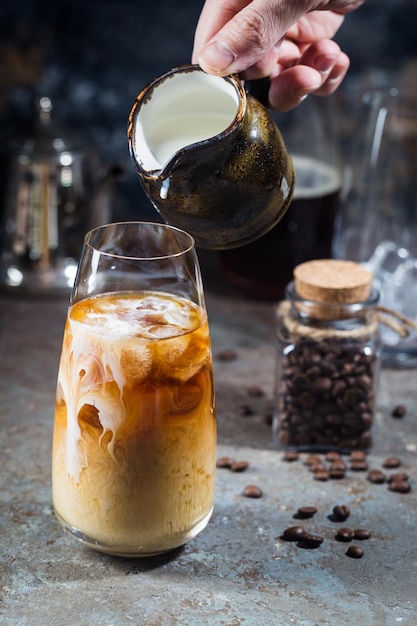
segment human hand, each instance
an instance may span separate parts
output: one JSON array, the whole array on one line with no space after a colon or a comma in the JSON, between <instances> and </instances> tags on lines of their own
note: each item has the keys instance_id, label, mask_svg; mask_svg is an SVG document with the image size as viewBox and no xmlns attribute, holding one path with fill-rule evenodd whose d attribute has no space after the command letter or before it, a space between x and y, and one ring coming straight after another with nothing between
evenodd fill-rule
<instances>
[{"instance_id":1,"label":"human hand","mask_svg":"<svg viewBox=\"0 0 417 626\"><path fill-rule=\"evenodd\" d=\"M349 67L349 58L332 39L343 22L344 15L360 6L365 0L254 0L206 0L196 30L192 60L209 73L220 75L239 73L245 80L266 77L270 78L269 103L272 108L282 111L290 110L311 93L324 96L334 92L343 80Z\"/></svg>"}]
</instances>

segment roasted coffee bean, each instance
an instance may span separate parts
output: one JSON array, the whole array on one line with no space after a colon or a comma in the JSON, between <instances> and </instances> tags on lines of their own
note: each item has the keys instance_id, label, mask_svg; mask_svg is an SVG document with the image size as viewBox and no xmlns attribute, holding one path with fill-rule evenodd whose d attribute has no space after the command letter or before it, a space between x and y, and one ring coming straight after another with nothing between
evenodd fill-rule
<instances>
[{"instance_id":1,"label":"roasted coffee bean","mask_svg":"<svg viewBox=\"0 0 417 626\"><path fill-rule=\"evenodd\" d=\"M409 479L409 477L407 473L403 472L392 473L388 478L388 483L390 483L394 481L408 481Z\"/></svg>"},{"instance_id":2,"label":"roasted coffee bean","mask_svg":"<svg viewBox=\"0 0 417 626\"><path fill-rule=\"evenodd\" d=\"M329 471L325 469L318 469L318 470L314 472L314 479L320 481L324 481L322 482L329 480L330 476Z\"/></svg>"},{"instance_id":3,"label":"roasted coffee bean","mask_svg":"<svg viewBox=\"0 0 417 626\"><path fill-rule=\"evenodd\" d=\"M325 459L333 463L340 460L341 459L340 454L336 451L328 451L325 455Z\"/></svg>"},{"instance_id":4,"label":"roasted coffee bean","mask_svg":"<svg viewBox=\"0 0 417 626\"><path fill-rule=\"evenodd\" d=\"M353 450L350 454L350 460L353 461L363 461L366 459L366 455L363 451L357 450Z\"/></svg>"},{"instance_id":5,"label":"roasted coffee bean","mask_svg":"<svg viewBox=\"0 0 417 626\"><path fill-rule=\"evenodd\" d=\"M396 405L392 411L392 416L395 418L402 418L406 415L407 411L406 407L403 405Z\"/></svg>"},{"instance_id":6,"label":"roasted coffee bean","mask_svg":"<svg viewBox=\"0 0 417 626\"><path fill-rule=\"evenodd\" d=\"M263 389L257 385L251 385L247 390L248 395L252 397L262 397L266 394L265 393Z\"/></svg>"},{"instance_id":7,"label":"roasted coffee bean","mask_svg":"<svg viewBox=\"0 0 417 626\"><path fill-rule=\"evenodd\" d=\"M366 540L370 538L371 537L371 533L369 530L360 528L361 529L355 529L353 539L360 540Z\"/></svg>"},{"instance_id":8,"label":"roasted coffee bean","mask_svg":"<svg viewBox=\"0 0 417 626\"><path fill-rule=\"evenodd\" d=\"M332 396L336 398L341 397L346 389L347 385L345 381L338 379L333 383L332 392Z\"/></svg>"},{"instance_id":9,"label":"roasted coffee bean","mask_svg":"<svg viewBox=\"0 0 417 626\"><path fill-rule=\"evenodd\" d=\"M326 464L320 461L321 462L318 462L309 466L309 471L313 473L314 473L322 471L327 471L327 469Z\"/></svg>"},{"instance_id":10,"label":"roasted coffee bean","mask_svg":"<svg viewBox=\"0 0 417 626\"><path fill-rule=\"evenodd\" d=\"M241 460L243 461L234 461L230 466L231 471L236 472L242 472L246 470L249 466L249 462L247 461Z\"/></svg>"},{"instance_id":11,"label":"roasted coffee bean","mask_svg":"<svg viewBox=\"0 0 417 626\"><path fill-rule=\"evenodd\" d=\"M284 453L283 459L288 462L293 462L298 460L300 456L299 452L294 450L289 450Z\"/></svg>"},{"instance_id":12,"label":"roasted coffee bean","mask_svg":"<svg viewBox=\"0 0 417 626\"><path fill-rule=\"evenodd\" d=\"M384 468L391 468L389 469L397 468L401 466L401 461L399 458L395 457L389 457L384 460L383 465Z\"/></svg>"},{"instance_id":13,"label":"roasted coffee bean","mask_svg":"<svg viewBox=\"0 0 417 626\"><path fill-rule=\"evenodd\" d=\"M350 515L350 510L348 506L346 505L337 505L335 506L334 506L332 511L333 517L335 520L340 521L345 521Z\"/></svg>"},{"instance_id":14,"label":"roasted coffee bean","mask_svg":"<svg viewBox=\"0 0 417 626\"><path fill-rule=\"evenodd\" d=\"M364 554L364 550L360 547L355 545L350 545L346 552L346 555L352 558L356 558L357 559L362 558Z\"/></svg>"},{"instance_id":15,"label":"roasted coffee bean","mask_svg":"<svg viewBox=\"0 0 417 626\"><path fill-rule=\"evenodd\" d=\"M299 541L301 537L305 534L305 531L303 527L299 526L292 526L285 529L282 535L282 539L286 541Z\"/></svg>"},{"instance_id":16,"label":"roasted coffee bean","mask_svg":"<svg viewBox=\"0 0 417 626\"><path fill-rule=\"evenodd\" d=\"M254 409L249 405L247 404L243 404L239 406L239 414L244 417L253 416L255 413Z\"/></svg>"},{"instance_id":17,"label":"roasted coffee bean","mask_svg":"<svg viewBox=\"0 0 417 626\"><path fill-rule=\"evenodd\" d=\"M323 537L317 534L307 533L309 532L304 532L300 538L298 544L299 547L308 548L316 548L321 545L323 541Z\"/></svg>"},{"instance_id":18,"label":"roasted coffee bean","mask_svg":"<svg viewBox=\"0 0 417 626\"><path fill-rule=\"evenodd\" d=\"M342 469L335 468L331 467L329 470L329 477L332 479L341 479L345 478L346 474L346 470Z\"/></svg>"},{"instance_id":19,"label":"roasted coffee bean","mask_svg":"<svg viewBox=\"0 0 417 626\"><path fill-rule=\"evenodd\" d=\"M347 471L348 468L347 465L343 459L339 458L340 459L335 459L331 464L330 468L333 470L340 470Z\"/></svg>"},{"instance_id":20,"label":"roasted coffee bean","mask_svg":"<svg viewBox=\"0 0 417 626\"><path fill-rule=\"evenodd\" d=\"M385 482L386 481L386 477L384 473L381 471L376 469L374 470L369 471L367 477L370 482L377 484L381 484Z\"/></svg>"},{"instance_id":21,"label":"roasted coffee bean","mask_svg":"<svg viewBox=\"0 0 417 626\"><path fill-rule=\"evenodd\" d=\"M350 466L350 469L353 471L367 471L368 469L368 464L366 460L362 461L353 461Z\"/></svg>"},{"instance_id":22,"label":"roasted coffee bean","mask_svg":"<svg viewBox=\"0 0 417 626\"><path fill-rule=\"evenodd\" d=\"M227 362L235 360L239 357L236 351L237 350L230 349L226 349L221 352L217 354L217 360Z\"/></svg>"},{"instance_id":23,"label":"roasted coffee bean","mask_svg":"<svg viewBox=\"0 0 417 626\"><path fill-rule=\"evenodd\" d=\"M304 464L308 466L312 466L319 463L321 464L323 463L321 458L317 455L311 454L305 458Z\"/></svg>"},{"instance_id":24,"label":"roasted coffee bean","mask_svg":"<svg viewBox=\"0 0 417 626\"><path fill-rule=\"evenodd\" d=\"M263 494L263 492L261 488L255 485L247 485L244 490L242 494L244 496L250 498L261 498Z\"/></svg>"},{"instance_id":25,"label":"roasted coffee bean","mask_svg":"<svg viewBox=\"0 0 417 626\"><path fill-rule=\"evenodd\" d=\"M319 395L328 393L332 387L332 379L325 377L319 377L314 380L311 385L311 389L314 394Z\"/></svg>"},{"instance_id":26,"label":"roasted coffee bean","mask_svg":"<svg viewBox=\"0 0 417 626\"><path fill-rule=\"evenodd\" d=\"M222 457L217 460L216 465L219 468L225 468L230 469L230 468L234 462L235 464L235 459L231 457Z\"/></svg>"},{"instance_id":27,"label":"roasted coffee bean","mask_svg":"<svg viewBox=\"0 0 417 626\"><path fill-rule=\"evenodd\" d=\"M342 528L338 530L338 531L335 538L339 541L347 542L351 541L354 537L354 530L350 528Z\"/></svg>"},{"instance_id":28,"label":"roasted coffee bean","mask_svg":"<svg viewBox=\"0 0 417 626\"><path fill-rule=\"evenodd\" d=\"M388 489L391 491L401 493L407 493L411 491L411 486L409 482L404 480L398 480L396 481L391 481L388 485Z\"/></svg>"},{"instance_id":29,"label":"roasted coffee bean","mask_svg":"<svg viewBox=\"0 0 417 626\"><path fill-rule=\"evenodd\" d=\"M307 519L313 517L317 511L317 508L313 506L304 506L297 509L296 517L297 517L301 519Z\"/></svg>"}]
</instances>

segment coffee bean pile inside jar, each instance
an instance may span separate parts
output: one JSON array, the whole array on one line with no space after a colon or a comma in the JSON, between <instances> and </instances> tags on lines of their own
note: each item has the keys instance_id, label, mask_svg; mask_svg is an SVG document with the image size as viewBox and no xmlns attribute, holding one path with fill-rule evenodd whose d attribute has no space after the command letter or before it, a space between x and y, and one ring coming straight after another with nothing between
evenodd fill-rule
<instances>
[{"instance_id":1,"label":"coffee bean pile inside jar","mask_svg":"<svg viewBox=\"0 0 417 626\"><path fill-rule=\"evenodd\" d=\"M284 447L302 450L336 450L347 452L354 450L368 450L372 443L371 433L375 408L375 395L379 368L380 346L376 309L378 294L372 287L372 274L360 265L347 261L325 259L307 262L295 267L294 280L286 289L286 298L278 307L278 339L276 385L276 413L274 417L274 429L279 441Z\"/></svg>"}]
</instances>

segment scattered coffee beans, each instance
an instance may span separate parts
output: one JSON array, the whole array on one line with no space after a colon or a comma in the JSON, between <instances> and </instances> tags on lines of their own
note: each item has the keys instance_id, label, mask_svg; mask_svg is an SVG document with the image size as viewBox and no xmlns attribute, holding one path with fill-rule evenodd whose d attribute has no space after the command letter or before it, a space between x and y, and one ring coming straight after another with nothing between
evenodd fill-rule
<instances>
[{"instance_id":1,"label":"scattered coffee beans","mask_svg":"<svg viewBox=\"0 0 417 626\"><path fill-rule=\"evenodd\" d=\"M217 360L226 362L235 360L239 357L236 351L232 349L226 349L221 352L217 354Z\"/></svg>"},{"instance_id":2,"label":"scattered coffee beans","mask_svg":"<svg viewBox=\"0 0 417 626\"><path fill-rule=\"evenodd\" d=\"M234 472L242 472L246 470L249 466L249 462L247 461L241 460L243 461L233 461L231 465L230 466L230 470Z\"/></svg>"},{"instance_id":3,"label":"scattered coffee beans","mask_svg":"<svg viewBox=\"0 0 417 626\"><path fill-rule=\"evenodd\" d=\"M314 473L321 470L327 470L326 465L323 461L319 460L318 461L310 464L309 467L309 471Z\"/></svg>"},{"instance_id":4,"label":"scattered coffee beans","mask_svg":"<svg viewBox=\"0 0 417 626\"><path fill-rule=\"evenodd\" d=\"M255 485L250 485L246 486L242 494L244 496L250 498L258 498L262 497L263 493L261 488Z\"/></svg>"},{"instance_id":5,"label":"scattered coffee beans","mask_svg":"<svg viewBox=\"0 0 417 626\"><path fill-rule=\"evenodd\" d=\"M353 529L349 528L343 528L339 529L336 535L336 539L339 541L347 542L351 541L354 537L354 535L355 531Z\"/></svg>"},{"instance_id":6,"label":"scattered coffee beans","mask_svg":"<svg viewBox=\"0 0 417 626\"><path fill-rule=\"evenodd\" d=\"M320 456L311 454L306 457L304 462L305 464L306 465L310 467L320 464L324 467L324 464Z\"/></svg>"},{"instance_id":7,"label":"scattered coffee beans","mask_svg":"<svg viewBox=\"0 0 417 626\"><path fill-rule=\"evenodd\" d=\"M342 469L334 468L330 468L329 473L329 477L333 479L342 479L345 477L346 473L346 471Z\"/></svg>"},{"instance_id":8,"label":"scattered coffee beans","mask_svg":"<svg viewBox=\"0 0 417 626\"><path fill-rule=\"evenodd\" d=\"M291 462L296 461L299 459L300 455L298 451L294 450L289 450L284 453L283 459L288 462Z\"/></svg>"},{"instance_id":9,"label":"scattered coffee beans","mask_svg":"<svg viewBox=\"0 0 417 626\"><path fill-rule=\"evenodd\" d=\"M243 404L238 407L239 414L244 417L246 417L253 416L255 413L254 409L249 405L247 404Z\"/></svg>"},{"instance_id":10,"label":"scattered coffee beans","mask_svg":"<svg viewBox=\"0 0 417 626\"><path fill-rule=\"evenodd\" d=\"M362 548L358 546L354 545L351 546L350 545L346 552L346 555L352 558L356 558L357 559L361 558L364 554L364 552Z\"/></svg>"},{"instance_id":11,"label":"scattered coffee beans","mask_svg":"<svg viewBox=\"0 0 417 626\"><path fill-rule=\"evenodd\" d=\"M336 451L328 451L325 455L325 459L328 461L333 462L340 460L340 454Z\"/></svg>"},{"instance_id":12,"label":"scattered coffee beans","mask_svg":"<svg viewBox=\"0 0 417 626\"><path fill-rule=\"evenodd\" d=\"M366 540L370 538L371 537L371 533L369 530L365 529L355 529L353 539L360 540Z\"/></svg>"},{"instance_id":13,"label":"scattered coffee beans","mask_svg":"<svg viewBox=\"0 0 417 626\"><path fill-rule=\"evenodd\" d=\"M299 539L298 546L304 548L316 548L321 545L323 541L323 537L317 534L307 533L309 532L304 532Z\"/></svg>"},{"instance_id":14,"label":"scattered coffee beans","mask_svg":"<svg viewBox=\"0 0 417 626\"><path fill-rule=\"evenodd\" d=\"M392 411L392 416L395 418L402 418L406 415L407 411L405 406L403 405L396 405Z\"/></svg>"},{"instance_id":15,"label":"scattered coffee beans","mask_svg":"<svg viewBox=\"0 0 417 626\"><path fill-rule=\"evenodd\" d=\"M348 470L347 469L347 465L343 459L339 458L332 461L330 466L332 470L333 469L336 469L344 471Z\"/></svg>"},{"instance_id":16,"label":"scattered coffee beans","mask_svg":"<svg viewBox=\"0 0 417 626\"><path fill-rule=\"evenodd\" d=\"M350 515L350 510L348 506L344 505L337 505L333 507L332 514L333 519L337 521L345 521Z\"/></svg>"},{"instance_id":17,"label":"scattered coffee beans","mask_svg":"<svg viewBox=\"0 0 417 626\"><path fill-rule=\"evenodd\" d=\"M388 468L390 469L397 468L401 466L401 461L399 458L395 457L389 457L384 460L383 465L384 468Z\"/></svg>"},{"instance_id":18,"label":"scattered coffee beans","mask_svg":"<svg viewBox=\"0 0 417 626\"><path fill-rule=\"evenodd\" d=\"M263 389L257 385L253 385L249 387L248 386L247 392L249 396L254 397L262 397L266 394L265 393Z\"/></svg>"},{"instance_id":19,"label":"scattered coffee beans","mask_svg":"<svg viewBox=\"0 0 417 626\"><path fill-rule=\"evenodd\" d=\"M411 491L411 486L409 482L405 480L395 480L397 481L393 481L389 482L388 487L389 490L394 492L403 493L407 493Z\"/></svg>"},{"instance_id":20,"label":"scattered coffee beans","mask_svg":"<svg viewBox=\"0 0 417 626\"><path fill-rule=\"evenodd\" d=\"M222 457L217 460L216 465L219 468L226 468L230 469L231 465L236 462L234 461L236 460L231 457Z\"/></svg>"},{"instance_id":21,"label":"scattered coffee beans","mask_svg":"<svg viewBox=\"0 0 417 626\"><path fill-rule=\"evenodd\" d=\"M403 472L392 473L388 478L388 483L390 483L394 481L408 481L409 479L409 477L407 473Z\"/></svg>"},{"instance_id":22,"label":"scattered coffee beans","mask_svg":"<svg viewBox=\"0 0 417 626\"><path fill-rule=\"evenodd\" d=\"M304 506L297 509L296 517L302 519L306 519L311 518L316 514L317 510L318 509L314 506Z\"/></svg>"},{"instance_id":23,"label":"scattered coffee beans","mask_svg":"<svg viewBox=\"0 0 417 626\"><path fill-rule=\"evenodd\" d=\"M357 461L363 461L366 459L366 455L363 451L355 450L350 452L350 460L354 462Z\"/></svg>"},{"instance_id":24,"label":"scattered coffee beans","mask_svg":"<svg viewBox=\"0 0 417 626\"><path fill-rule=\"evenodd\" d=\"M369 481L375 484L381 484L385 482L386 481L386 477L384 473L381 471L376 469L374 470L369 471L367 477Z\"/></svg>"},{"instance_id":25,"label":"scattered coffee beans","mask_svg":"<svg viewBox=\"0 0 417 626\"><path fill-rule=\"evenodd\" d=\"M318 470L314 471L314 479L320 481L325 481L329 480L330 476L330 474L328 470L324 469L316 469Z\"/></svg>"},{"instance_id":26,"label":"scattered coffee beans","mask_svg":"<svg viewBox=\"0 0 417 626\"><path fill-rule=\"evenodd\" d=\"M350 467L352 471L367 471L368 469L368 464L366 460L356 460L351 462L351 466Z\"/></svg>"},{"instance_id":27,"label":"scattered coffee beans","mask_svg":"<svg viewBox=\"0 0 417 626\"><path fill-rule=\"evenodd\" d=\"M245 460L237 460L232 457L221 457L217 459L216 463L216 467L218 468L231 470L233 472L242 472L246 470L249 466L249 462Z\"/></svg>"},{"instance_id":28,"label":"scattered coffee beans","mask_svg":"<svg viewBox=\"0 0 417 626\"><path fill-rule=\"evenodd\" d=\"M292 526L285 529L282 535L282 539L286 541L299 541L301 537L305 534L305 531L303 527L299 526Z\"/></svg>"}]
</instances>

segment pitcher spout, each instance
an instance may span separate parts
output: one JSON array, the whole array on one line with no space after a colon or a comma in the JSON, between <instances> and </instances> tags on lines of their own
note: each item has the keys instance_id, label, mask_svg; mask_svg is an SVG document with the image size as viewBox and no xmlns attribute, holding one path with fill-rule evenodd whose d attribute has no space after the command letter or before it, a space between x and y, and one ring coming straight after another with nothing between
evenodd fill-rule
<instances>
[{"instance_id":1,"label":"pitcher spout","mask_svg":"<svg viewBox=\"0 0 417 626\"><path fill-rule=\"evenodd\" d=\"M201 71L195 72L198 66L189 65L189 72L185 69L179 73L176 68L160 79L158 79L139 94L130 115L128 133L131 156L140 175L166 178L173 166L184 152L227 132L235 124L237 116L242 118L243 112L239 114L242 94L235 84L205 73Z\"/></svg>"}]
</instances>

